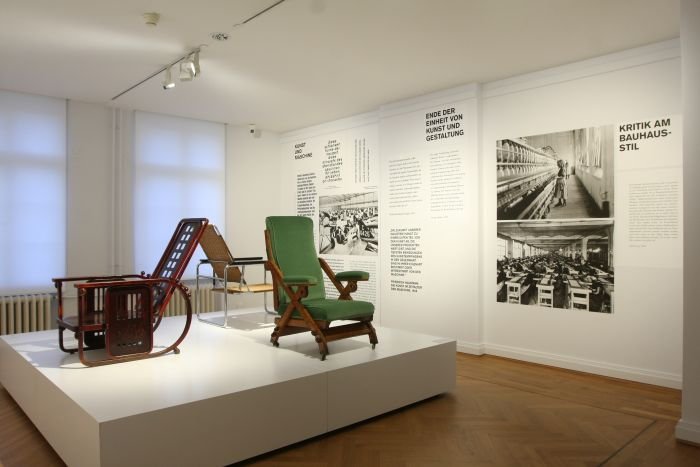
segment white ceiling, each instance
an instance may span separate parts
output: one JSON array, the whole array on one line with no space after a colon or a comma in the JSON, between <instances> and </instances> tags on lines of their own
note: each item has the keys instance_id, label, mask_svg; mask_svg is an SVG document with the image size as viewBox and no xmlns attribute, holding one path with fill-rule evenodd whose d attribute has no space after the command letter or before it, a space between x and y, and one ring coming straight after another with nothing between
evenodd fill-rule
<instances>
[{"instance_id":1,"label":"white ceiling","mask_svg":"<svg viewBox=\"0 0 700 467\"><path fill-rule=\"evenodd\" d=\"M111 98L200 44L208 44L201 52L201 77L165 92L161 89L162 74L116 100L113 105L241 125L255 123L264 130L286 131L377 109L382 104L471 82L486 82L576 61L679 36L679 0L288 0L244 26L234 26L277 0L0 0L0 88L92 102L111 103ZM141 16L146 11L159 11L162 20L156 28L146 27ZM218 31L231 33L228 42L214 42L209 34Z\"/></svg>"}]
</instances>

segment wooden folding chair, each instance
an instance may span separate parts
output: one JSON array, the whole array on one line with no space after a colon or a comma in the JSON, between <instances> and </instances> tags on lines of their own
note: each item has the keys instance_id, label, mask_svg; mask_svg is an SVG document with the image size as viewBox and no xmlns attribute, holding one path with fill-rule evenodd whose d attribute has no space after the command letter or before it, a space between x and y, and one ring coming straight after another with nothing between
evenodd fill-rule
<instances>
[{"instance_id":1,"label":"wooden folding chair","mask_svg":"<svg viewBox=\"0 0 700 467\"><path fill-rule=\"evenodd\" d=\"M265 279L263 283L248 283L245 278L246 266L257 265L265 266L266 262L262 257L248 257L234 258L229 249L223 237L215 225L209 224L204 230L200 243L207 259L202 259L197 266L195 307L196 315L199 321L222 327L228 327L228 298L229 294L233 295L251 293L255 294L262 293L265 311L269 312L267 304L267 293L273 291L273 283L267 283ZM198 297L201 279L211 280L213 284L212 291L224 294L224 320L222 324L201 317ZM200 267L207 264L211 267L212 275L200 274Z\"/></svg>"},{"instance_id":2,"label":"wooden folding chair","mask_svg":"<svg viewBox=\"0 0 700 467\"><path fill-rule=\"evenodd\" d=\"M180 280L209 220L202 218L193 218L180 221L164 253L152 274L101 276L87 276L52 279L58 292L58 317L59 345L62 351L69 353L79 352L80 361L87 366L94 366L153 357L170 352L179 353L178 346L185 337L190 327L192 315L189 291ZM161 350L153 352L153 334L160 324L166 307L175 290L182 294L186 302L187 315L184 330L174 343ZM74 286L77 290L78 304L76 316L65 316L63 302L63 283L75 282ZM73 331L78 342L76 348L65 348L63 335L66 330ZM105 354L100 358L88 358L86 351L105 348Z\"/></svg>"},{"instance_id":3,"label":"wooden folding chair","mask_svg":"<svg viewBox=\"0 0 700 467\"><path fill-rule=\"evenodd\" d=\"M276 326L271 337L272 344L277 347L280 336L310 331L315 338L323 361L329 352L328 342L361 335L368 335L373 349L378 342L372 322L375 305L369 302L353 300L350 294L357 290L357 282L369 280L369 273L361 271L349 271L335 274L325 260L317 257L314 242L314 232L312 219L304 217L267 217L265 235L268 258L268 267L273 277L275 305L279 317L275 319ZM337 300L326 298L323 274L324 272L340 293ZM331 326L332 321L353 321L353 323Z\"/></svg>"}]
</instances>

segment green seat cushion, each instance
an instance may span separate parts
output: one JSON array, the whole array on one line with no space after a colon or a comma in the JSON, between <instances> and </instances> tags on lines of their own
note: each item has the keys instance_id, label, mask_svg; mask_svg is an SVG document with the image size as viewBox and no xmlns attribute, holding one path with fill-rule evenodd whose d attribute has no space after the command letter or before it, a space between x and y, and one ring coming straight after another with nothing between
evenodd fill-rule
<instances>
[{"instance_id":1,"label":"green seat cushion","mask_svg":"<svg viewBox=\"0 0 700 467\"><path fill-rule=\"evenodd\" d=\"M347 271L341 272L336 274L336 279L340 281L354 280L359 281L365 281L369 279L369 273L364 271Z\"/></svg>"},{"instance_id":2,"label":"green seat cushion","mask_svg":"<svg viewBox=\"0 0 700 467\"><path fill-rule=\"evenodd\" d=\"M312 300L303 299L302 304L307 308L311 315L316 320L330 321L339 320L351 320L372 317L374 312L374 306L371 302L351 300L317 299L310 299ZM281 305L277 312L281 314L285 311L285 306ZM293 314L294 317L300 317L296 309Z\"/></svg>"}]
</instances>

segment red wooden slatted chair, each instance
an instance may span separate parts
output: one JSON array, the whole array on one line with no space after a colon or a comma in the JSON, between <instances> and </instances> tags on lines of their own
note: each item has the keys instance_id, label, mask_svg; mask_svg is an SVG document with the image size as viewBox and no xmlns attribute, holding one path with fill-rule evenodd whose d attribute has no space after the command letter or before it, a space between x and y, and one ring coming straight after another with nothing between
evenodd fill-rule
<instances>
[{"instance_id":1,"label":"red wooden slatted chair","mask_svg":"<svg viewBox=\"0 0 700 467\"><path fill-rule=\"evenodd\" d=\"M79 352L80 361L87 366L93 366L154 357L170 352L179 353L178 346L188 333L192 317L190 293L180 280L209 220L202 218L181 219L153 274L125 275L90 277L53 278L58 294L58 317L59 345L62 351L69 353ZM153 352L153 334L161 322L166 307L175 290L182 294L186 304L186 322L183 332L173 344L160 350ZM75 282L78 299L77 316L64 316L62 293L63 285L67 282ZM65 330L73 331L79 344L74 348L65 348L63 334ZM105 349L100 358L89 359L86 350Z\"/></svg>"}]
</instances>

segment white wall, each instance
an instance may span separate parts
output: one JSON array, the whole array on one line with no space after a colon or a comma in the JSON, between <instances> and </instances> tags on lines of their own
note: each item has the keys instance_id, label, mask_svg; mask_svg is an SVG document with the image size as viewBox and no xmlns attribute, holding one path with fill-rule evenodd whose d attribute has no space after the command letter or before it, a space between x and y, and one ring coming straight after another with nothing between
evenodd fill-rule
<instances>
[{"instance_id":1,"label":"white wall","mask_svg":"<svg viewBox=\"0 0 700 467\"><path fill-rule=\"evenodd\" d=\"M379 119L380 163L381 172L380 189L380 230L382 286L381 291L381 325L456 339L458 351L478 354L482 353L481 338L481 309L479 297L480 272L478 259L480 251L478 220L482 206L479 196L479 88L476 84L459 87L382 106ZM412 273L392 275L391 230L407 228L419 229L421 238L418 249L422 254L417 274ZM417 199L409 208L393 207L391 190L397 188L401 182L392 183L390 165L409 157L419 162L420 182L415 194ZM448 108L464 118L460 121L464 136L426 141L426 114L438 112ZM439 190L445 178L462 185L461 207L442 211L432 211L431 200L433 187ZM443 156L435 156L446 151L456 153L461 164L451 165L449 175L438 171L432 176L430 166L432 156L443 160ZM392 285L393 280L416 282L422 288L413 291L393 290ZM458 182L449 178L456 175Z\"/></svg>"},{"instance_id":2,"label":"white wall","mask_svg":"<svg viewBox=\"0 0 700 467\"><path fill-rule=\"evenodd\" d=\"M130 211L132 200L130 191L121 189L130 184L130 166L128 162L132 151L133 111L114 109L103 105L68 101L68 163L67 276L115 273L134 273L132 262L132 221ZM226 128L226 225L221 227L234 256L265 256L263 231L265 216L280 212L279 136L275 133L260 130L257 137L251 136L247 127L230 127ZM232 306L238 307L262 304L262 296L249 295L231 301ZM245 274L251 282L263 281L263 269L259 267L248 267Z\"/></svg>"},{"instance_id":3,"label":"white wall","mask_svg":"<svg viewBox=\"0 0 700 467\"><path fill-rule=\"evenodd\" d=\"M314 221L314 230L320 232L319 219L322 198L353 193L366 193L365 198L372 198L371 192L377 194L379 176L378 161L377 112L371 112L287 133L282 135L279 156L281 175L280 186L284 195L279 215L306 215ZM358 289L354 294L355 299L371 301L375 306L374 320L376 325L381 322L381 305L378 300L382 277L378 270L379 258L377 254L361 255L342 255L326 253L322 256L335 272L358 270L367 271L370 276L369 281L358 284ZM326 277L325 290L329 297L336 296L337 292L331 282ZM314 174L308 181L311 186L299 189L299 176L308 176ZM321 250L321 234L315 240L317 248ZM308 198L300 204L297 196ZM334 153L332 165L328 151ZM378 248L380 253L383 247L380 239Z\"/></svg>"},{"instance_id":4,"label":"white wall","mask_svg":"<svg viewBox=\"0 0 700 467\"><path fill-rule=\"evenodd\" d=\"M90 275L112 273L113 261L113 219L112 120L112 109L102 105L69 101L67 116L67 144L68 148L67 175L67 249L66 276Z\"/></svg>"},{"instance_id":5,"label":"white wall","mask_svg":"<svg viewBox=\"0 0 700 467\"><path fill-rule=\"evenodd\" d=\"M697 292L700 288L700 247L697 242L700 237L700 220L696 203L700 196L700 135L697 130L700 126L700 3L696 0L681 0L681 30L684 131L684 197L685 201L684 220L684 291L683 376L682 418L676 429L676 435L678 439L700 444L700 314L698 309Z\"/></svg>"},{"instance_id":6,"label":"white wall","mask_svg":"<svg viewBox=\"0 0 700 467\"><path fill-rule=\"evenodd\" d=\"M119 268L120 272L133 273L128 260L131 243L130 222L130 205L131 193L123 191L119 185L128 187L130 183L128 160L131 156L133 125L133 111L113 109L103 105L68 101L68 216L67 275L75 275L112 273L114 268ZM279 137L275 132L259 131L259 137L251 137L247 127L228 127L226 131L226 226L219 226L224 232L233 254L237 256L264 256L264 240L265 216L279 212L280 200L278 156L279 152ZM122 180L114 180L115 172Z\"/></svg>"},{"instance_id":7,"label":"white wall","mask_svg":"<svg viewBox=\"0 0 700 467\"><path fill-rule=\"evenodd\" d=\"M485 85L483 89L482 178L482 248L485 253L482 288L484 306L485 348L488 353L635 380L678 387L681 381L682 295L682 264L665 268L616 265L614 314L570 312L502 303L496 303L494 283L496 240L495 142L500 139L655 118L681 114L680 73L680 53L677 40ZM616 228L620 220L622 204L617 203ZM616 248L622 244L621 239L615 239Z\"/></svg>"},{"instance_id":8,"label":"white wall","mask_svg":"<svg viewBox=\"0 0 700 467\"><path fill-rule=\"evenodd\" d=\"M103 105L68 101L68 164L67 275L88 275L112 273L134 273L130 254L132 242L130 207L131 193L120 189L120 183L129 186L129 165L123 161L130 157L133 131L133 111L113 109ZM280 199L278 158L279 154L279 136L275 133L260 130L258 137L251 137L247 127L228 127L226 131L226 155L227 161L226 186L226 226L221 226L234 256L264 256L264 218L271 213L279 213ZM250 268L246 272L253 281L262 280L262 268ZM114 180L117 174L122 180Z\"/></svg>"},{"instance_id":9,"label":"white wall","mask_svg":"<svg viewBox=\"0 0 700 467\"><path fill-rule=\"evenodd\" d=\"M248 127L227 126L226 137L227 154L226 169L226 223L224 236L234 257L266 256L264 239L265 219L268 215L280 214L281 196L280 184L281 174L279 160L279 134L262 130L255 137L250 134ZM249 294L229 300L230 307L254 306L262 304L263 296ZM250 283L263 282L263 267L246 267L246 278Z\"/></svg>"},{"instance_id":10,"label":"white wall","mask_svg":"<svg viewBox=\"0 0 700 467\"><path fill-rule=\"evenodd\" d=\"M370 112L317 125L285 133L280 136L280 146L278 150L279 169L281 173L280 184L281 189L280 193L282 202L279 215L296 215L297 211L296 188L296 175L299 170L292 158L294 151L293 147L296 142L326 137L335 137L340 134L351 132L356 129L377 127L377 112ZM310 159L306 159L296 163L304 166L304 170L316 170L320 163ZM308 150L314 149L318 152L320 148L314 148L310 146ZM319 158L321 154L313 156Z\"/></svg>"},{"instance_id":11,"label":"white wall","mask_svg":"<svg viewBox=\"0 0 700 467\"><path fill-rule=\"evenodd\" d=\"M614 314L565 312L496 302L494 281L496 242L495 142L500 139L680 115L682 110L680 88L680 48L677 39L565 66L477 86L467 98L474 100L473 115L477 122L475 134L470 134L469 143L479 148L479 159L469 173L469 189L478 188L466 212L469 220L456 239L446 233L439 241L455 246L454 255L442 259L439 245L424 244L424 254L439 257L446 277L459 277L448 265L464 264L463 285L433 293L429 307L402 304L390 311L386 293L382 293L381 325L413 328L429 319L421 330L458 339L461 351L482 352L678 388L682 379L682 266L679 260L668 260L666 264L624 264L616 261ZM429 106L432 99L459 93L461 87L381 107L379 115L380 160L387 156L382 152L388 147L401 153L420 152L419 148L406 143L410 136L383 122L405 107L407 112ZM679 149L669 151L676 161L668 163L679 177L682 169ZM284 206L293 207L293 186L282 179L282 191L290 196ZM387 260L384 256L381 266L383 282L387 281ZM622 216L620 196L616 196L618 216ZM386 179L380 179L380 192L386 188ZM615 248L621 250L620 239L615 239ZM308 134L310 128L295 133ZM282 135L283 142L292 136ZM392 313L400 318L391 320ZM478 225L473 231L468 227Z\"/></svg>"}]
</instances>

